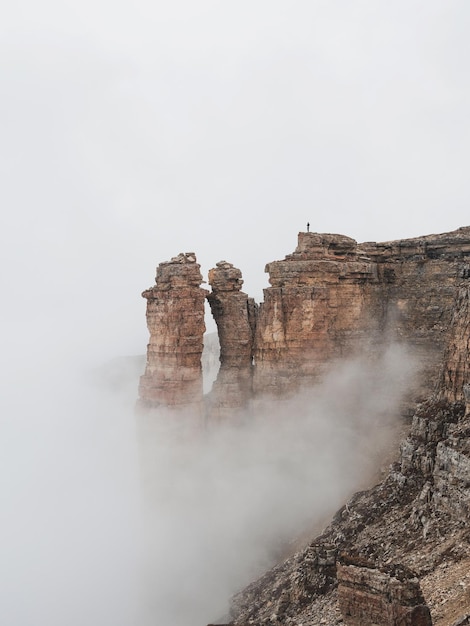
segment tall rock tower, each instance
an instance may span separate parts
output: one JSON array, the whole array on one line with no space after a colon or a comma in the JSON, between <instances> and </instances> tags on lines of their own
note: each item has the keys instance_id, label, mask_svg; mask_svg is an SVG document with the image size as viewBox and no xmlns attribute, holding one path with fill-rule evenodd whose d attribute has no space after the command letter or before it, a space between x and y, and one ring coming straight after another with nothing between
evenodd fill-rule
<instances>
[{"instance_id":1,"label":"tall rock tower","mask_svg":"<svg viewBox=\"0 0 470 626\"><path fill-rule=\"evenodd\" d=\"M140 381L139 392L140 397L139 404L142 409L150 409L158 407L188 409L202 415L203 391L201 357L203 349L203 336L205 331L204 314L204 307L207 291L201 287L202 275L194 253L181 253L170 261L162 263L157 267L156 284L141 295L147 299L147 325L151 336L147 349L147 359L146 370Z\"/></svg>"},{"instance_id":2,"label":"tall rock tower","mask_svg":"<svg viewBox=\"0 0 470 626\"><path fill-rule=\"evenodd\" d=\"M212 291L207 297L217 326L220 345L220 369L209 398L208 416L210 419L229 418L235 413L247 407L252 394L252 364L254 336L258 308L253 299L240 290L243 283L241 271L226 261L220 261L209 273L209 281Z\"/></svg>"}]
</instances>

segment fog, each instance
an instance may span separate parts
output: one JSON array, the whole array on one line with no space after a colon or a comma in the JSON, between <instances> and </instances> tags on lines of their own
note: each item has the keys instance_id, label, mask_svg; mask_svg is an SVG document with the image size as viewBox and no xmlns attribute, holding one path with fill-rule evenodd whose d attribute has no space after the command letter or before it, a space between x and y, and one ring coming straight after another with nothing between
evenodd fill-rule
<instances>
[{"instance_id":1,"label":"fog","mask_svg":"<svg viewBox=\"0 0 470 626\"><path fill-rule=\"evenodd\" d=\"M146 343L137 294L152 282L154 265L183 251L195 250L205 272L223 258L243 269L246 291L259 300L267 283L263 270L265 263L283 257L295 248L297 233L310 222L312 231L342 233L361 241L394 239L452 230L468 223L469 195L466 166L470 149L468 41L470 6L462 1L381 0L273 1L240 2L232 6L212 0L163 2L91 0L26 2L5 5L0 23L0 106L2 187L1 260L18 271L22 285L54 263L62 264L61 283L83 280L88 295L96 299L104 288L115 297L123 293L118 311L107 297L99 306L107 321L98 330L107 348L121 344L115 355L133 353ZM86 319L87 330L98 320Z\"/></svg>"},{"instance_id":2,"label":"fog","mask_svg":"<svg viewBox=\"0 0 470 626\"><path fill-rule=\"evenodd\" d=\"M267 282L263 266L294 251L297 234L310 221L312 231L341 233L363 241L380 241L452 230L468 223L469 190L466 164L470 156L470 74L468 70L470 4L461 1L381 0L301 0L288 6L282 1L239 2L233 7L215 0L162 2L91 0L25 2L5 4L0 22L0 119L1 217L0 242L1 278L7 342L15 353L29 323L25 310L34 298L34 316L45 335L61 333L65 355L87 352L94 359L141 353L147 341L143 301L138 294L153 283L155 265L183 251L195 251L205 274L222 258L242 269L246 292L260 301ZM74 312L73 333L66 325L71 308Z\"/></svg>"},{"instance_id":3,"label":"fog","mask_svg":"<svg viewBox=\"0 0 470 626\"><path fill-rule=\"evenodd\" d=\"M296 397L245 417L243 423L218 425L201 431L194 427L194 418L166 414L135 417L135 378L117 390L94 370L78 372L74 368L50 367L24 379L25 392L19 395L15 389L4 395L1 449L2 509L0 604L0 622L14 626L76 624L123 626L170 623L174 626L204 625L225 615L230 596L291 550L294 540L314 534L354 490L370 484L383 457L395 440L399 404L416 369L412 360L403 347L392 345L372 364L360 358L336 364L321 384Z\"/></svg>"},{"instance_id":4,"label":"fog","mask_svg":"<svg viewBox=\"0 0 470 626\"><path fill-rule=\"evenodd\" d=\"M229 597L272 565L318 534L329 518L355 490L369 486L378 479L378 468L387 466L385 461L396 446L401 402L417 371L416 363L404 347L390 344L374 363L361 357L337 363L319 384L283 402L269 403L236 425L228 423L216 424L198 436L190 426L187 437L167 422L168 415L145 427L147 435L143 448L146 459L146 502L150 507L150 548L148 565L152 576L153 614L160 616L157 622L162 624L171 615L171 623L183 626L226 617ZM170 563L169 571L162 567L162 560Z\"/></svg>"}]
</instances>

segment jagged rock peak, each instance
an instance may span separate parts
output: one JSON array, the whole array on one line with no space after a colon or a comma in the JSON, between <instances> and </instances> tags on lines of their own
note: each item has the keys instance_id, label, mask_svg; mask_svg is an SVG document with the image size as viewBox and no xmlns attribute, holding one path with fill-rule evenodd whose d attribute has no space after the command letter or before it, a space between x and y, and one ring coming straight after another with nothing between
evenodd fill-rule
<instances>
[{"instance_id":1,"label":"jagged rock peak","mask_svg":"<svg viewBox=\"0 0 470 626\"><path fill-rule=\"evenodd\" d=\"M175 257L171 259L170 263L195 263L196 261L196 256L194 252L187 252L185 253L181 253Z\"/></svg>"},{"instance_id":2,"label":"jagged rock peak","mask_svg":"<svg viewBox=\"0 0 470 626\"><path fill-rule=\"evenodd\" d=\"M203 278L200 271L200 266L197 262L196 255L191 251L186 253L181 253L167 262L163 262L159 264L156 270L155 285L142 293L144 298L148 298L150 294L156 290L167 290L173 287L184 287L188 286L195 287L199 287L203 281Z\"/></svg>"},{"instance_id":3,"label":"jagged rock peak","mask_svg":"<svg viewBox=\"0 0 470 626\"><path fill-rule=\"evenodd\" d=\"M232 291L240 291L243 284L242 275L241 271L230 263L226 261L219 261L216 265L216 267L209 270L208 279L213 291L213 292Z\"/></svg>"}]
</instances>

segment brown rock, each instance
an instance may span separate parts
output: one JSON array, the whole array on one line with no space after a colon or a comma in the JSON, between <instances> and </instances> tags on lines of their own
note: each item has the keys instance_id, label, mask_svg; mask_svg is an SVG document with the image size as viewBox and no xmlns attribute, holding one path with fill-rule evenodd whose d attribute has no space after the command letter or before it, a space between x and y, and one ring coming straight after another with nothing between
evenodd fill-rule
<instances>
[{"instance_id":1,"label":"brown rock","mask_svg":"<svg viewBox=\"0 0 470 626\"><path fill-rule=\"evenodd\" d=\"M470 286L467 279L464 284L459 288L455 304L451 326L451 334L444 358L444 365L440 385L440 397L450 402L466 401L467 411L470 403L470 360L468 356L470 352Z\"/></svg>"},{"instance_id":2,"label":"brown rock","mask_svg":"<svg viewBox=\"0 0 470 626\"><path fill-rule=\"evenodd\" d=\"M266 266L271 286L264 290L264 301L261 305L255 343L254 392L282 395L315 380L334 359L365 349L373 352L379 344L391 340L406 342L424 365L420 394L428 393L435 387L443 352L448 340L456 287L465 275L470 274L468 262L470 257L470 227L449 233L393 242L358 244L352 239L342 235L299 233L297 250L282 261L275 261ZM462 373L466 366L461 362Z\"/></svg>"},{"instance_id":3,"label":"brown rock","mask_svg":"<svg viewBox=\"0 0 470 626\"><path fill-rule=\"evenodd\" d=\"M264 300L258 311L254 301L241 291L242 273L230 263L221 260L209 274L212 291L208 298L218 327L221 349L221 370L209 400L209 414L220 417L246 407L252 396L289 394L301 387L311 385L334 360L361 351L377 352L377 348L390 340L406 342L423 366L422 378L416 389L415 397L423 397L435 388L443 352L448 342L457 285L470 275L470 226L453 232L399 241L360 244L345 235L299 233L297 249L282 261L274 261L266 266L271 286L264 290ZM147 370L141 382L142 403L188 404L192 392L199 398L199 383L184 385L186 397L176 398L182 389L179 380L198 380L195 369L199 356L203 318L201 277L194 253L186 253L158 266L157 285L143 294L149 301L147 316L151 335ZM448 372L456 370L454 400L463 397L463 387L468 378L468 360L457 362L451 353L459 354L457 343L468 341L468 329L462 327L454 333L454 348L449 347ZM459 311L468 305L468 296L462 291ZM176 371L179 367L188 368L186 372Z\"/></svg>"},{"instance_id":4,"label":"brown rock","mask_svg":"<svg viewBox=\"0 0 470 626\"><path fill-rule=\"evenodd\" d=\"M389 566L385 568L378 568L371 564L366 564L360 560L349 559L345 562L338 563L337 569L338 585L338 602L345 626L432 626L430 611L426 605L416 575L406 567L399 565Z\"/></svg>"},{"instance_id":5,"label":"brown rock","mask_svg":"<svg viewBox=\"0 0 470 626\"><path fill-rule=\"evenodd\" d=\"M217 326L220 346L220 369L212 390L209 395L207 412L210 419L230 417L236 412L246 408L252 394L252 367L254 330L256 325L257 307L253 300L240 290L243 283L241 271L225 261L220 261L209 273L209 283L213 290L207 297Z\"/></svg>"},{"instance_id":6,"label":"brown rock","mask_svg":"<svg viewBox=\"0 0 470 626\"><path fill-rule=\"evenodd\" d=\"M255 343L255 365L254 392L282 395L316 379L327 362L351 352L359 337L366 338L378 328L376 319L371 315L371 286L377 282L376 267L369 259L360 257L355 240L339 235L320 235L316 233L299 233L299 244L295 252L283 261L276 261L268 264L265 271L269 272L271 287L264 290L264 301L261 305Z\"/></svg>"},{"instance_id":7,"label":"brown rock","mask_svg":"<svg viewBox=\"0 0 470 626\"><path fill-rule=\"evenodd\" d=\"M202 410L202 378L201 357L203 349L203 336L205 331L204 314L204 304L207 291L201 288L202 277L194 253L182 253L168 262L162 263L157 267L156 284L142 294L147 300L147 324L150 334L150 339L147 349L147 363L145 372L140 381L140 408L155 408L160 406L174 408L183 408L188 407L200 414Z\"/></svg>"}]
</instances>

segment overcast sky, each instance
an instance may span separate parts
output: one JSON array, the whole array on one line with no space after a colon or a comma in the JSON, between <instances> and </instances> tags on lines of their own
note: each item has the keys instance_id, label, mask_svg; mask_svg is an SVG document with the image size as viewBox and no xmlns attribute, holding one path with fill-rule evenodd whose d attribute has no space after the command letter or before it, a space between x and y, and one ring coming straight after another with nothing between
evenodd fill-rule
<instances>
[{"instance_id":1,"label":"overcast sky","mask_svg":"<svg viewBox=\"0 0 470 626\"><path fill-rule=\"evenodd\" d=\"M258 299L267 283L264 263L283 257L295 249L298 233L309 222L313 231L342 233L363 241L401 238L451 230L469 224L470 78L470 5L463 0L367 0L251 1L179 0L168 2L85 0L27 1L5 5L0 22L1 236L4 312L10 322L7 340L22 350L37 332L58 338L65 355L92 349L98 358L146 351L147 335L141 291L153 283L155 266L182 251L195 251L205 272L223 258L242 268L246 291Z\"/></svg>"}]
</instances>

